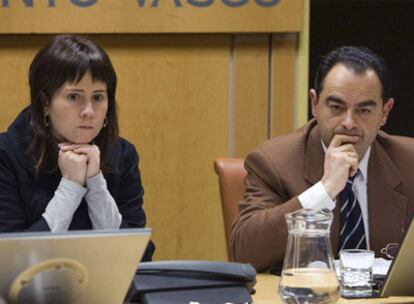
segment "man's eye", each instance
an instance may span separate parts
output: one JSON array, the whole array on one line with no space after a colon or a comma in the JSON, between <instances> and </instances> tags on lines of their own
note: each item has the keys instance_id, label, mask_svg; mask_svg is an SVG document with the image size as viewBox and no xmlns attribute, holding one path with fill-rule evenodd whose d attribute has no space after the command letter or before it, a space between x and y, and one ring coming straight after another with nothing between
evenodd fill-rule
<instances>
[{"instance_id":1,"label":"man's eye","mask_svg":"<svg viewBox=\"0 0 414 304\"><path fill-rule=\"evenodd\" d=\"M331 105L330 106L331 110L334 112L340 112L342 111L342 107L338 105L334 104L333 104Z\"/></svg>"},{"instance_id":2,"label":"man's eye","mask_svg":"<svg viewBox=\"0 0 414 304\"><path fill-rule=\"evenodd\" d=\"M363 108L359 110L360 113L364 115L370 114L371 113L371 109L367 108Z\"/></svg>"}]
</instances>

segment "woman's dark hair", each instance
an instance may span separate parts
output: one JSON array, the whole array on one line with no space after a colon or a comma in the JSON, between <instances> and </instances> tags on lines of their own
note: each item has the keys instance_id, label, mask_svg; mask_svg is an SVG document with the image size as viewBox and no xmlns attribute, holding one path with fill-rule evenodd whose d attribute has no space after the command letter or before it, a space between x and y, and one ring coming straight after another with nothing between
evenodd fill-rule
<instances>
[{"instance_id":1,"label":"woman's dark hair","mask_svg":"<svg viewBox=\"0 0 414 304\"><path fill-rule=\"evenodd\" d=\"M33 139L28 151L33 159L36 173L41 167L53 171L57 169L58 148L45 118L45 108L51 101L55 93L65 82L76 83L82 79L86 72L90 72L93 80L105 83L107 87L108 102L107 123L94 140L101 152L101 169L105 171L111 170L109 166L103 162L110 146L116 141L118 134L118 125L115 95L116 91L116 74L109 58L105 51L88 39L73 35L57 35L36 54L30 66L29 73L29 79L31 103L31 126L33 134Z\"/></svg>"},{"instance_id":2,"label":"woman's dark hair","mask_svg":"<svg viewBox=\"0 0 414 304\"><path fill-rule=\"evenodd\" d=\"M314 83L314 88L318 96L323 89L324 80L329 72L336 64L340 63L355 72L356 76L362 74L368 70L373 70L377 75L380 81L382 89L381 95L384 102L388 100L391 96L391 76L385 61L379 56L367 48L363 47L343 46L332 51L322 58L317 70Z\"/></svg>"}]
</instances>

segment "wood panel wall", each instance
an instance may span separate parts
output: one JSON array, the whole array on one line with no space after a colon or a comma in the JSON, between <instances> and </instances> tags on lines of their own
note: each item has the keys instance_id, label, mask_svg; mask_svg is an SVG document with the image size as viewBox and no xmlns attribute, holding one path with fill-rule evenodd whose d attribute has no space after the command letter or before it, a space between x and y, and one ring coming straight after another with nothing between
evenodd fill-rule
<instances>
[{"instance_id":1,"label":"wood panel wall","mask_svg":"<svg viewBox=\"0 0 414 304\"><path fill-rule=\"evenodd\" d=\"M248 151L267 138L292 131L294 123L294 116L297 45L297 34L222 34L120 35L93 35L87 36L102 46L111 57L119 78L117 95L121 134L135 144L141 158L140 166L145 190L144 205L148 218L148 226L153 228L153 239L157 247L155 259L190 259L227 260L224 231L217 179L213 170L213 159L225 156L244 157ZM34 54L50 35L0 35L0 131L4 131L18 113L28 102L27 70Z\"/></svg>"}]
</instances>

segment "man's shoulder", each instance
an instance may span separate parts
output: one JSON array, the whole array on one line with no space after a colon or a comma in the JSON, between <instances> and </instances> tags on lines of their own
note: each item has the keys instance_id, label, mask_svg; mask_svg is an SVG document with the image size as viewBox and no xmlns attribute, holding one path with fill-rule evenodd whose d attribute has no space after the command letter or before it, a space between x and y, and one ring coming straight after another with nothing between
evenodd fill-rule
<instances>
[{"instance_id":1,"label":"man's shoulder","mask_svg":"<svg viewBox=\"0 0 414 304\"><path fill-rule=\"evenodd\" d=\"M314 133L316 124L314 120L312 120L300 128L286 135L274 137L260 144L247 155L246 159L246 163L257 167L260 162L265 167L270 165L279 169L277 170L287 169L291 170L292 166L296 168L303 168L306 159L307 145L316 141L320 141L320 137ZM310 136L313 136L312 140L308 140Z\"/></svg>"},{"instance_id":2,"label":"man's shoulder","mask_svg":"<svg viewBox=\"0 0 414 304\"><path fill-rule=\"evenodd\" d=\"M283 154L295 151L301 146L303 142L301 134L296 131L295 132L285 135L271 138L260 144L249 153L262 153L270 155L277 155L283 152Z\"/></svg>"},{"instance_id":3,"label":"man's shoulder","mask_svg":"<svg viewBox=\"0 0 414 304\"><path fill-rule=\"evenodd\" d=\"M379 145L380 149L384 151L388 157L399 170L405 171L405 169L409 167L408 164L414 161L414 138L402 136L394 135L390 135L386 133L381 131L378 135L376 140L375 145ZM377 150L378 146L374 149Z\"/></svg>"},{"instance_id":4,"label":"man's shoulder","mask_svg":"<svg viewBox=\"0 0 414 304\"><path fill-rule=\"evenodd\" d=\"M377 141L385 150L390 151L401 151L399 152L405 151L413 153L414 151L414 138L403 136L395 135L391 135L386 133L382 131L380 131L377 137ZM413 156L414 158L414 153Z\"/></svg>"},{"instance_id":5,"label":"man's shoulder","mask_svg":"<svg viewBox=\"0 0 414 304\"><path fill-rule=\"evenodd\" d=\"M253 153L257 152L270 153L272 154L277 153L288 153L298 151L298 149L304 149L308 139L309 135L314 128L315 130L316 122L313 120L307 123L302 127L288 134L275 137L271 138L260 144L250 152Z\"/></svg>"}]
</instances>

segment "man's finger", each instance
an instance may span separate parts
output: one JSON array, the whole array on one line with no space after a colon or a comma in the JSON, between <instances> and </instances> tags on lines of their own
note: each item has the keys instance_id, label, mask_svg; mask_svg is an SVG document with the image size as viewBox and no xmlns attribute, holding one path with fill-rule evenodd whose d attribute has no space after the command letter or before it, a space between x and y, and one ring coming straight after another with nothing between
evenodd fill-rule
<instances>
[{"instance_id":1,"label":"man's finger","mask_svg":"<svg viewBox=\"0 0 414 304\"><path fill-rule=\"evenodd\" d=\"M359 136L354 136L342 134L336 134L332 139L329 145L329 148L333 148L341 146L347 144L354 144L359 140Z\"/></svg>"},{"instance_id":2,"label":"man's finger","mask_svg":"<svg viewBox=\"0 0 414 304\"><path fill-rule=\"evenodd\" d=\"M357 173L358 169L358 164L356 165L352 165L350 169L350 177L352 177Z\"/></svg>"}]
</instances>

